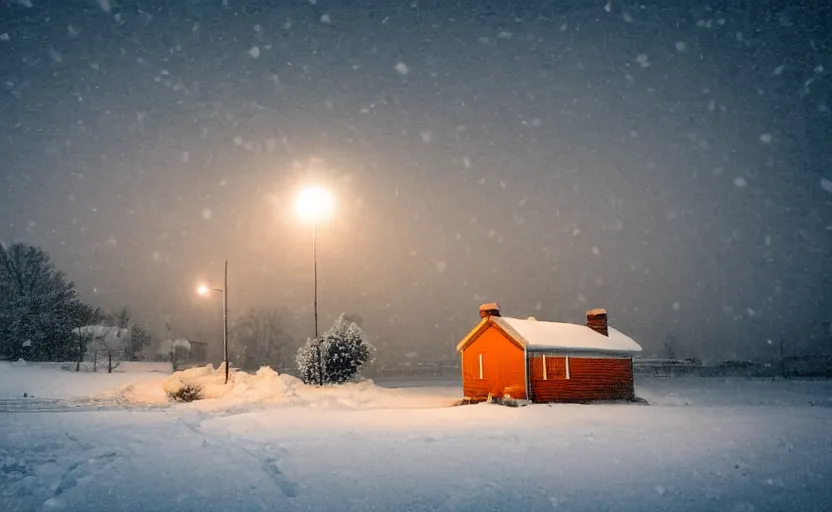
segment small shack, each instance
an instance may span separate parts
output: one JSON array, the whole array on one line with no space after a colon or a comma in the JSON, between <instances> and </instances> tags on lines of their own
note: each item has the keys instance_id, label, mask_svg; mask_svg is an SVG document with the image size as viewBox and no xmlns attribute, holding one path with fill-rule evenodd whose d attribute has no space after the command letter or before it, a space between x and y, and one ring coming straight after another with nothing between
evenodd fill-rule
<instances>
[{"instance_id":1,"label":"small shack","mask_svg":"<svg viewBox=\"0 0 832 512\"><path fill-rule=\"evenodd\" d=\"M641 348L634 340L607 324L607 312L601 308L588 311L586 325L535 320L532 316L526 319L503 317L497 303L480 305L480 322L457 344L457 351L460 355L464 396L473 401L484 401L490 395L497 397L509 396L538 403L555 402L581 402L605 400L635 400L632 356L641 352Z\"/></svg>"}]
</instances>

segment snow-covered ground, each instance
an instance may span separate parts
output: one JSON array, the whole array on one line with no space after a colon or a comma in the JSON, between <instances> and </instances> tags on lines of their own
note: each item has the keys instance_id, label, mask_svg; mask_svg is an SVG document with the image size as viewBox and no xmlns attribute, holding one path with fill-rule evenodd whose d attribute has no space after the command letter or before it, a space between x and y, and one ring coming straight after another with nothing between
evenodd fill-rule
<instances>
[{"instance_id":1,"label":"snow-covered ground","mask_svg":"<svg viewBox=\"0 0 832 512\"><path fill-rule=\"evenodd\" d=\"M157 407L171 376L157 373L74 374L49 367L0 365L0 397L17 396L23 385L39 386L41 396L78 396L86 379L90 396L110 407L73 413L0 413L0 491L4 510L345 510L448 511L591 510L827 510L832 498L832 406L832 383L730 379L651 379L638 382L638 393L654 405L539 405L513 409L489 404L447 408L460 391L452 386L382 388L369 382L328 389L306 388L293 379L262 370L258 375L235 375L230 386L223 386L218 373L199 368L184 375L206 384L214 398L198 403Z\"/></svg>"},{"instance_id":2,"label":"snow-covered ground","mask_svg":"<svg viewBox=\"0 0 832 512\"><path fill-rule=\"evenodd\" d=\"M102 371L94 372L83 371L79 372L61 370L64 368L75 369L75 363L12 363L0 362L0 398L20 398L26 393L29 397L71 399L86 397L107 392L135 382L142 382L169 376L171 367L169 363L144 363L122 362L111 375L106 372L106 361Z\"/></svg>"}]
</instances>

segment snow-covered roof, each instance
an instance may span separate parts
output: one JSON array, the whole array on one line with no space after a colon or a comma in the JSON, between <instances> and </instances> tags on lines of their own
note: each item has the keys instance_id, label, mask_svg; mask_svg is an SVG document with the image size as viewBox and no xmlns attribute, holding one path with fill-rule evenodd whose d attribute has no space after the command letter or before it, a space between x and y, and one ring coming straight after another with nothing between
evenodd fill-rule
<instances>
[{"instance_id":1,"label":"snow-covered roof","mask_svg":"<svg viewBox=\"0 0 832 512\"><path fill-rule=\"evenodd\" d=\"M506 317L491 317L493 321L528 349L533 350L559 349L566 350L593 351L623 353L640 353L642 349L633 339L613 328L608 326L609 336L605 336L584 325L567 323L542 321L531 319L521 319Z\"/></svg>"},{"instance_id":2,"label":"snow-covered roof","mask_svg":"<svg viewBox=\"0 0 832 512\"><path fill-rule=\"evenodd\" d=\"M611 353L622 354L636 354L642 351L642 347L631 338L617 330L608 326L609 336L605 336L584 325L558 322L539 321L532 318L524 319L505 317L492 316L483 320L457 346L458 351L462 350L488 322L492 322L504 330L515 342L529 350L554 350Z\"/></svg>"}]
</instances>

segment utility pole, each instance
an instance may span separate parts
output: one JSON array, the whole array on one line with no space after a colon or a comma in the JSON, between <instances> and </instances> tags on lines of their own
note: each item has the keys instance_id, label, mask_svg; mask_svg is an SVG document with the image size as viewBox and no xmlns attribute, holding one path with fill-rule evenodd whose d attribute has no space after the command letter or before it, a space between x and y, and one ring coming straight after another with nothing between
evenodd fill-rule
<instances>
[{"instance_id":1,"label":"utility pole","mask_svg":"<svg viewBox=\"0 0 832 512\"><path fill-rule=\"evenodd\" d=\"M227 304L228 288L228 262L226 259L225 263L224 274L223 297L223 337L224 351L225 373L225 383L227 384L229 376L229 365L228 342L228 308Z\"/></svg>"},{"instance_id":2,"label":"utility pole","mask_svg":"<svg viewBox=\"0 0 832 512\"><path fill-rule=\"evenodd\" d=\"M313 261L313 285L314 289L313 294L314 325L314 330L316 342L316 360L319 379L319 386L323 386L323 371L322 356L321 341L319 337L318 319L317 276L317 250L316 245L317 233L317 225L313 223L312 237Z\"/></svg>"}]
</instances>

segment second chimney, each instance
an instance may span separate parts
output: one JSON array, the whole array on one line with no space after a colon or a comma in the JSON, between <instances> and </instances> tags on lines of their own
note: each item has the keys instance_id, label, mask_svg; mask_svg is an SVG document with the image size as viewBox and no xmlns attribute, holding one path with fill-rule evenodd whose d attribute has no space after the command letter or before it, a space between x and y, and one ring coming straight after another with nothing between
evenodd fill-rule
<instances>
[{"instance_id":1,"label":"second chimney","mask_svg":"<svg viewBox=\"0 0 832 512\"><path fill-rule=\"evenodd\" d=\"M499 317L501 316L499 307L497 303L488 303L486 304L482 304L479 308L480 317L483 318L494 316L495 317Z\"/></svg>"},{"instance_id":2,"label":"second chimney","mask_svg":"<svg viewBox=\"0 0 832 512\"><path fill-rule=\"evenodd\" d=\"M600 308L596 309L593 309L586 312L586 325L591 329L605 336L609 336L608 331L608 319L607 310Z\"/></svg>"}]
</instances>

